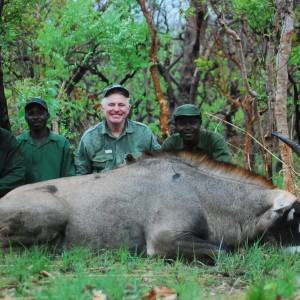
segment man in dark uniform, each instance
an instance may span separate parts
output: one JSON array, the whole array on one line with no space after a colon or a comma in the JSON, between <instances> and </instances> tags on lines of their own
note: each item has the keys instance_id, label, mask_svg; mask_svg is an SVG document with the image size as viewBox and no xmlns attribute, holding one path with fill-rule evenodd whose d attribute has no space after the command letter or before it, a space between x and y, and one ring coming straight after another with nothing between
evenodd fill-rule
<instances>
[{"instance_id":1,"label":"man in dark uniform","mask_svg":"<svg viewBox=\"0 0 300 300\"><path fill-rule=\"evenodd\" d=\"M185 150L202 153L217 161L224 162L230 162L231 158L228 146L223 136L215 132L207 130L200 129L202 121L202 115L197 106L190 104L185 104L178 107L173 116L174 116L176 129L178 133L175 134L165 140L162 146L162 150Z\"/></svg>"},{"instance_id":2,"label":"man in dark uniform","mask_svg":"<svg viewBox=\"0 0 300 300\"><path fill-rule=\"evenodd\" d=\"M0 127L0 198L15 188L24 184L25 178L25 169L24 160L20 150L20 147L15 137L8 131Z\"/></svg>"}]
</instances>

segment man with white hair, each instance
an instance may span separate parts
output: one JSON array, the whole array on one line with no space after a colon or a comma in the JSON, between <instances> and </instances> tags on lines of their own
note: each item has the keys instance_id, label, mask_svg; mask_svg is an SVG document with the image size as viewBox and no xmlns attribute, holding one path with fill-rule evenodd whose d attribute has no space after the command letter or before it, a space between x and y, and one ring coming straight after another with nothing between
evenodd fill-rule
<instances>
[{"instance_id":1,"label":"man with white hair","mask_svg":"<svg viewBox=\"0 0 300 300\"><path fill-rule=\"evenodd\" d=\"M85 132L82 137L76 152L75 159L76 174L81 175L99 172L112 169L119 165L124 163L128 154L135 156L140 156L142 151L147 150L159 150L161 147L150 129L142 123L130 120L127 117L130 111L130 105L129 92L123 85L115 84L105 88L103 99L101 105L102 110L105 116L105 120L92 127Z\"/></svg>"}]
</instances>

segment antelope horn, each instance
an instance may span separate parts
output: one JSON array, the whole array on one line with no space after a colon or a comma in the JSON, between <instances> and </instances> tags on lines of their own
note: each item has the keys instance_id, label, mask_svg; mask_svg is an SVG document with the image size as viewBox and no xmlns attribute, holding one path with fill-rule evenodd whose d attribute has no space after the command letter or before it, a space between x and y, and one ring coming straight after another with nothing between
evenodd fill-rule
<instances>
[{"instance_id":1,"label":"antelope horn","mask_svg":"<svg viewBox=\"0 0 300 300\"><path fill-rule=\"evenodd\" d=\"M292 148L292 149L300 158L300 148L299 144L298 144L295 142L276 133L272 132L271 134L282 141L283 142L285 143Z\"/></svg>"}]
</instances>

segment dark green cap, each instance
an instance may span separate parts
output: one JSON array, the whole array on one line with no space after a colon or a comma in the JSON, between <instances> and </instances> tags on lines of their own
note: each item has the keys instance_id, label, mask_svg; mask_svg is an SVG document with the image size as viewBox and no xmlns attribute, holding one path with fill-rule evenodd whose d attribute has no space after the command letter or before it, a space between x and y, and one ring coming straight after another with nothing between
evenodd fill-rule
<instances>
[{"instance_id":1,"label":"dark green cap","mask_svg":"<svg viewBox=\"0 0 300 300\"><path fill-rule=\"evenodd\" d=\"M47 103L43 100L40 98L34 98L29 100L28 100L25 105L25 111L27 111L29 107L33 104L37 104L47 111L48 111Z\"/></svg>"},{"instance_id":2,"label":"dark green cap","mask_svg":"<svg viewBox=\"0 0 300 300\"><path fill-rule=\"evenodd\" d=\"M173 118L184 117L201 117L201 113L197 106L196 106L192 104L186 104L179 106L176 110L173 116L175 117Z\"/></svg>"},{"instance_id":3,"label":"dark green cap","mask_svg":"<svg viewBox=\"0 0 300 300\"><path fill-rule=\"evenodd\" d=\"M129 92L126 88L119 84L114 84L105 88L103 92L105 98L106 97L110 95L110 94L117 93L121 94L128 98L129 98Z\"/></svg>"}]
</instances>

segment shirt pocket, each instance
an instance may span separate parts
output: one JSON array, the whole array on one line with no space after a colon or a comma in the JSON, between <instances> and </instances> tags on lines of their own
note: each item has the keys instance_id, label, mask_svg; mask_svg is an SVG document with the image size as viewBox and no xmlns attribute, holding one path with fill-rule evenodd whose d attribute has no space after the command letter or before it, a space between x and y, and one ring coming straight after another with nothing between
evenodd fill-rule
<instances>
[{"instance_id":1,"label":"shirt pocket","mask_svg":"<svg viewBox=\"0 0 300 300\"><path fill-rule=\"evenodd\" d=\"M113 159L113 155L111 154L97 154L92 160L93 172L91 173L98 173L106 169L108 165L108 163L112 161Z\"/></svg>"}]
</instances>

